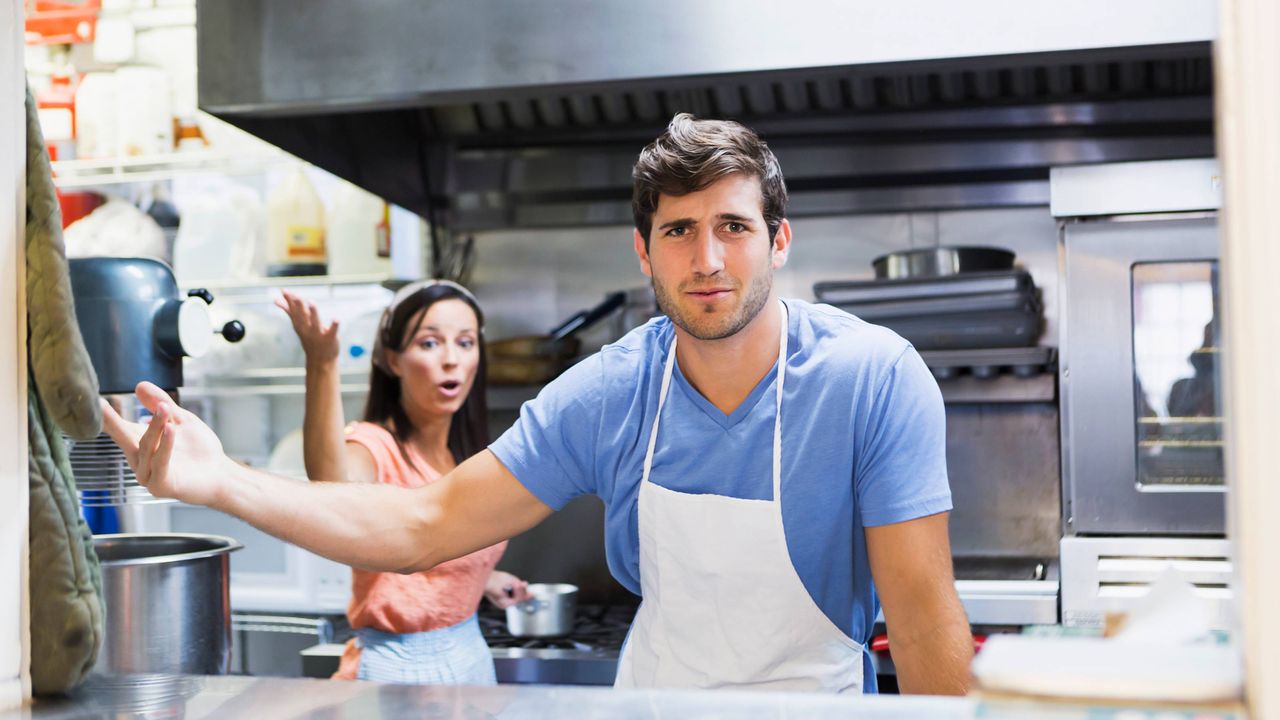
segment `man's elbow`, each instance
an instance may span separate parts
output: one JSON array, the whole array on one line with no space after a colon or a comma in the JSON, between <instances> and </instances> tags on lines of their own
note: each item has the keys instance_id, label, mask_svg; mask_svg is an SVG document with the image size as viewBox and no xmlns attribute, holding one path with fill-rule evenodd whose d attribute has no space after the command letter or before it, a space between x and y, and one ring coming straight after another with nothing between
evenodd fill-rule
<instances>
[{"instance_id":1,"label":"man's elbow","mask_svg":"<svg viewBox=\"0 0 1280 720\"><path fill-rule=\"evenodd\" d=\"M405 536L398 543L402 552L396 554L396 560L391 571L403 575L408 575L432 570L446 559L440 555L433 539L441 537L438 531L443 515L436 503L415 503L415 507L406 526Z\"/></svg>"}]
</instances>

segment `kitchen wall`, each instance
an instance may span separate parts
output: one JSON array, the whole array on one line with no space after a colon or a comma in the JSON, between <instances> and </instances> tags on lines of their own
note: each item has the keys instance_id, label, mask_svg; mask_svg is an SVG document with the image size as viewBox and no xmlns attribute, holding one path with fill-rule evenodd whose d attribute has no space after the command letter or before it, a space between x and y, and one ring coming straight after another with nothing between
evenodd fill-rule
<instances>
[{"instance_id":1,"label":"kitchen wall","mask_svg":"<svg viewBox=\"0 0 1280 720\"><path fill-rule=\"evenodd\" d=\"M22 240L25 209L25 123L23 65L23 6L21 0L0 0L0 187L0 499L0 594L0 709L20 705L30 693L26 659L29 651L27 612L27 551L28 523L25 354L25 317Z\"/></svg>"}]
</instances>

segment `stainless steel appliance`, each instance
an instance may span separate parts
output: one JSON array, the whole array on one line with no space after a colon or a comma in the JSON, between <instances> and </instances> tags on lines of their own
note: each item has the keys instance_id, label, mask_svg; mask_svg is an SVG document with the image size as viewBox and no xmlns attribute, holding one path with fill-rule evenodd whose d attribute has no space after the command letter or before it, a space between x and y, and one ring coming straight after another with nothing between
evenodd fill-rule
<instances>
[{"instance_id":1,"label":"stainless steel appliance","mask_svg":"<svg viewBox=\"0 0 1280 720\"><path fill-rule=\"evenodd\" d=\"M1064 536L1062 543L1062 622L1073 625L1099 625L1106 612L1124 610L1167 565L1178 567L1196 585L1198 594L1216 604L1219 626L1227 627L1231 569L1225 540L1223 434L1218 356L1221 352L1217 222L1218 192L1216 163L1208 159L1056 169L1052 178L1054 215L1059 217L1066 302L1063 314L1064 351L1061 362Z\"/></svg>"},{"instance_id":2,"label":"stainless steel appliance","mask_svg":"<svg viewBox=\"0 0 1280 720\"><path fill-rule=\"evenodd\" d=\"M1216 220L1210 216L1190 219L1164 218L1135 222L1086 222L1063 225L1067 294L1065 327L1069 338L1063 357L1064 406L1066 410L1067 528L1077 534L1138 535L1222 535L1225 531L1222 426L1217 367L1219 318Z\"/></svg>"},{"instance_id":3,"label":"stainless steel appliance","mask_svg":"<svg viewBox=\"0 0 1280 720\"><path fill-rule=\"evenodd\" d=\"M110 673L165 673L220 674L228 671L231 653L231 619L228 582L230 553L242 547L237 541L225 537L177 534L139 535L96 535L93 543L102 565L104 599L106 604L105 635L95 670Z\"/></svg>"},{"instance_id":4,"label":"stainless steel appliance","mask_svg":"<svg viewBox=\"0 0 1280 720\"><path fill-rule=\"evenodd\" d=\"M713 50L656 20L691 8L687 2L614 3L586 15L573 0L548 0L532 5L488 1L435 6L395 0L354 8L340 0L313 0L309 14L254 0L207 0L197 4L200 108L429 219L440 233L495 227L556 227L630 223L630 171L636 152L677 112L742 120L767 136L787 173L791 216L982 205L1042 206L1047 200L1047 168L1069 163L1185 156L1213 152L1209 42L1187 42L1204 13L1168 11L1157 25L1123 3L1072 4L1070 10L1009 4L1000 11L1004 32L966 31L983 20L960 5L938 4L927 13L867 13L858 3L810 4L834 23L778 23L774 3L698 2L699 17L712 18L731 36L750 36L768 28L772 45L720 43ZM1110 32L1101 45L1094 29L1101 22Z\"/></svg>"},{"instance_id":5,"label":"stainless steel appliance","mask_svg":"<svg viewBox=\"0 0 1280 720\"><path fill-rule=\"evenodd\" d=\"M77 323L99 380L99 391L105 395L129 395L113 402L121 413L132 420L138 410L131 396L137 383L146 380L172 392L183 384L183 358L200 356L208 350L214 333L233 343L245 338L245 327L237 320L231 320L215 331L207 310L215 297L206 289L195 289L181 296L171 269L157 259L134 257L90 257L69 259L69 275L76 308ZM117 506L156 501L138 483L120 451L105 433L88 442L69 441L69 456L83 505L90 507Z\"/></svg>"},{"instance_id":6,"label":"stainless steel appliance","mask_svg":"<svg viewBox=\"0 0 1280 720\"><path fill-rule=\"evenodd\" d=\"M182 361L185 356L198 357L208 350L214 330L206 308L215 301L209 290L194 289L181 297L171 268L158 260L136 257L71 258L68 262L79 327L99 378L102 394L132 393L135 386L143 380L152 382L167 390L174 390L183 384ZM245 328L239 321L231 320L216 332L232 343L244 338Z\"/></svg>"}]
</instances>

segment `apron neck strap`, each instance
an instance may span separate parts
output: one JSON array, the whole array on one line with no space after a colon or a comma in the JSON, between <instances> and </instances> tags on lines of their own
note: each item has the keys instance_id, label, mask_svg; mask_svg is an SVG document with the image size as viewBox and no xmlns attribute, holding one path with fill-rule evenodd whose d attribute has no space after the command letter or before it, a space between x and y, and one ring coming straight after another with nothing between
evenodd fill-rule
<instances>
[{"instance_id":1,"label":"apron neck strap","mask_svg":"<svg viewBox=\"0 0 1280 720\"><path fill-rule=\"evenodd\" d=\"M781 486L781 412L789 336L789 320L788 309L784 301L778 300L781 309L780 322L779 351L777 360L775 418L773 433L772 474L773 494L774 502L780 502ZM642 484L648 482L662 413L669 390L676 361L676 352L678 337L673 328L672 341L665 360L658 404L651 430L643 467Z\"/></svg>"}]
</instances>

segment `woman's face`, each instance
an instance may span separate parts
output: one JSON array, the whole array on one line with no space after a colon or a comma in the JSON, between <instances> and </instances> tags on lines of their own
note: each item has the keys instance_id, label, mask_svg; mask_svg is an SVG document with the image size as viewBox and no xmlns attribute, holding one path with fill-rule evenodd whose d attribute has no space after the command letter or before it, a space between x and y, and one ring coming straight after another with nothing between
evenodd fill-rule
<instances>
[{"instance_id":1,"label":"woman's face","mask_svg":"<svg viewBox=\"0 0 1280 720\"><path fill-rule=\"evenodd\" d=\"M388 361L392 372L400 378L402 391L401 402L420 411L442 415L452 415L459 410L472 388L479 365L480 354L478 321L474 310L463 300L452 298L436 302L414 316L406 326L413 336L404 338L403 351L389 353Z\"/></svg>"}]
</instances>

